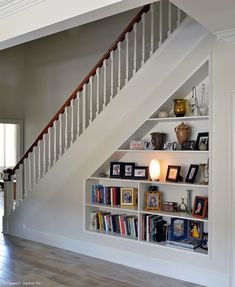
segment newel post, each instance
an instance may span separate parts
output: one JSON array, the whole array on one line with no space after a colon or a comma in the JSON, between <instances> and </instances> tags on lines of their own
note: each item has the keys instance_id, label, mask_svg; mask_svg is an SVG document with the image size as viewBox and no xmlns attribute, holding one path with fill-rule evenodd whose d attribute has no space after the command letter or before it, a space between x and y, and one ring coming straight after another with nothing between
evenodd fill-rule
<instances>
[{"instance_id":1,"label":"newel post","mask_svg":"<svg viewBox=\"0 0 235 287\"><path fill-rule=\"evenodd\" d=\"M8 233L8 216L12 213L13 209L13 181L11 173L13 171L10 169L8 169L3 171L4 173L4 207L3 226L3 233L6 234Z\"/></svg>"}]
</instances>

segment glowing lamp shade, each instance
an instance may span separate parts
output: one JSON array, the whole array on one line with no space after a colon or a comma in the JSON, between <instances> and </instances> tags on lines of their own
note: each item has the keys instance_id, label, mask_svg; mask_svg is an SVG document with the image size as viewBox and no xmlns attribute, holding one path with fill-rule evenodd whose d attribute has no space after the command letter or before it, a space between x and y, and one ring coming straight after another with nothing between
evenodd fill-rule
<instances>
[{"instance_id":1,"label":"glowing lamp shade","mask_svg":"<svg viewBox=\"0 0 235 287\"><path fill-rule=\"evenodd\" d=\"M159 180L160 172L160 165L159 161L154 159L155 160L151 160L149 168L150 176L150 177L152 181L157 181Z\"/></svg>"}]
</instances>

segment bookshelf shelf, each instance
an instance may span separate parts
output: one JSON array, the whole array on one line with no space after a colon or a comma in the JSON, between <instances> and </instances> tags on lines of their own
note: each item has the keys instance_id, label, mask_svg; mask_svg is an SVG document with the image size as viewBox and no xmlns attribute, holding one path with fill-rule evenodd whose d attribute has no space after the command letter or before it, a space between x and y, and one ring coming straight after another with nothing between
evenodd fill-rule
<instances>
[{"instance_id":1,"label":"bookshelf shelf","mask_svg":"<svg viewBox=\"0 0 235 287\"><path fill-rule=\"evenodd\" d=\"M103 204L88 204L90 203L86 204L86 206L91 207L98 208L104 210L108 210L112 211L113 210L125 212L138 213L138 211L137 207L131 207L133 206L129 207L127 206L123 207L119 205L120 206L111 206Z\"/></svg>"},{"instance_id":2,"label":"bookshelf shelf","mask_svg":"<svg viewBox=\"0 0 235 287\"><path fill-rule=\"evenodd\" d=\"M196 121L201 120L199 121L205 120L209 120L209 117L207 116L186 116L184 117L176 117L160 118L149 118L147 121L165 122L180 121L186 121L184 122L191 121Z\"/></svg>"}]
</instances>

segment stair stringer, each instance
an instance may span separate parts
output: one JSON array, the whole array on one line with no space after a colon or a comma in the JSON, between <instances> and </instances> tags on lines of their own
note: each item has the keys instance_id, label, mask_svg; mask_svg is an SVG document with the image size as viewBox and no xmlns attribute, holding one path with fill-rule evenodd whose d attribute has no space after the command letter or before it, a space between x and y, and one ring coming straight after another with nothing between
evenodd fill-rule
<instances>
[{"instance_id":1,"label":"stair stringer","mask_svg":"<svg viewBox=\"0 0 235 287\"><path fill-rule=\"evenodd\" d=\"M14 235L67 249L73 251L142 269L202 284L210 284L214 286L224 286L225 276L220 270L213 270L214 261L209 258L197 258L189 264L190 256L186 253L177 258L171 254L176 251L166 249L157 251L149 246L142 247L147 255L138 255L139 244L116 241L120 239L98 236L84 231L84 180L102 165L105 159L109 158L116 149L150 116L162 105L173 91L183 83L201 63L203 63L210 53L214 38L201 26L191 19L187 19L174 36L166 42L158 52L153 55L120 92L109 105L49 171L34 188L32 192L7 220L8 224L8 233ZM207 268L201 267L202 264L206 264ZM152 263L147 265L147 260ZM165 258L171 258L170 262ZM112 258L108 255L112 253Z\"/></svg>"}]
</instances>

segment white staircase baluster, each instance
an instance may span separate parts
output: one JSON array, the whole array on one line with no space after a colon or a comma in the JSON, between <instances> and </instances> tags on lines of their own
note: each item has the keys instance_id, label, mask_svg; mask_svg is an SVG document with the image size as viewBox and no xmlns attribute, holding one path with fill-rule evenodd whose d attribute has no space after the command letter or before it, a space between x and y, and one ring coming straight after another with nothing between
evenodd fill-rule
<instances>
[{"instance_id":1,"label":"white staircase baluster","mask_svg":"<svg viewBox=\"0 0 235 287\"><path fill-rule=\"evenodd\" d=\"M12 180L4 179L4 216L6 216L6 217L12 213L14 204L13 195L14 194L13 189L13 182ZM6 233L7 233L7 226L3 226L4 228L3 232ZM7 174L3 176L7 176Z\"/></svg>"},{"instance_id":2,"label":"white staircase baluster","mask_svg":"<svg viewBox=\"0 0 235 287\"><path fill-rule=\"evenodd\" d=\"M38 178L40 179L42 175L41 168L41 139L38 143Z\"/></svg>"},{"instance_id":3,"label":"white staircase baluster","mask_svg":"<svg viewBox=\"0 0 235 287\"><path fill-rule=\"evenodd\" d=\"M121 87L121 43L119 40L118 45L118 84L117 91L120 91Z\"/></svg>"},{"instance_id":4,"label":"white staircase baluster","mask_svg":"<svg viewBox=\"0 0 235 287\"><path fill-rule=\"evenodd\" d=\"M80 109L81 97L81 93L79 92L78 91L76 100L77 102L77 122L76 135L76 139L79 137L80 133Z\"/></svg>"},{"instance_id":5,"label":"white staircase baluster","mask_svg":"<svg viewBox=\"0 0 235 287\"><path fill-rule=\"evenodd\" d=\"M133 76L136 72L137 68L137 25L135 22L134 27L134 51L133 66Z\"/></svg>"},{"instance_id":6,"label":"white staircase baluster","mask_svg":"<svg viewBox=\"0 0 235 287\"><path fill-rule=\"evenodd\" d=\"M92 75L89 79L89 101L90 105L89 112L89 123L91 123L93 119L93 77Z\"/></svg>"},{"instance_id":7,"label":"white staircase baluster","mask_svg":"<svg viewBox=\"0 0 235 287\"><path fill-rule=\"evenodd\" d=\"M159 10L159 46L158 44L159 48L162 44L163 36L163 2L164 1L160 0L159 5L160 5Z\"/></svg>"},{"instance_id":8,"label":"white staircase baluster","mask_svg":"<svg viewBox=\"0 0 235 287\"><path fill-rule=\"evenodd\" d=\"M61 157L63 153L63 127L62 118L62 114L60 114L59 117L59 157Z\"/></svg>"},{"instance_id":9,"label":"white staircase baluster","mask_svg":"<svg viewBox=\"0 0 235 287\"><path fill-rule=\"evenodd\" d=\"M107 104L107 59L105 59L103 63L104 75L104 94L103 109L104 109Z\"/></svg>"},{"instance_id":10,"label":"white staircase baluster","mask_svg":"<svg viewBox=\"0 0 235 287\"><path fill-rule=\"evenodd\" d=\"M177 9L177 27L180 25L181 21L181 11L178 7Z\"/></svg>"},{"instance_id":11,"label":"white staircase baluster","mask_svg":"<svg viewBox=\"0 0 235 287\"><path fill-rule=\"evenodd\" d=\"M84 84L83 88L83 92L82 94L83 102L82 100L83 104L83 132L85 131L86 127L86 117L87 113L86 106L86 88L87 84Z\"/></svg>"},{"instance_id":12,"label":"white staircase baluster","mask_svg":"<svg viewBox=\"0 0 235 287\"><path fill-rule=\"evenodd\" d=\"M64 112L64 122L65 120L64 124L65 123L64 127L65 135L65 140L64 153L68 148L68 129L69 131L68 124L68 108L66 105Z\"/></svg>"},{"instance_id":13,"label":"white staircase baluster","mask_svg":"<svg viewBox=\"0 0 235 287\"><path fill-rule=\"evenodd\" d=\"M28 170L28 165L29 161L28 158L25 158L23 163L24 167L24 188L23 197L25 198L27 195L29 189L28 184L28 179L29 175Z\"/></svg>"},{"instance_id":14,"label":"white staircase baluster","mask_svg":"<svg viewBox=\"0 0 235 287\"><path fill-rule=\"evenodd\" d=\"M96 73L97 78L97 82L96 82L97 84L96 89L97 87L96 100L96 115L97 117L99 113L100 103L100 68L97 68Z\"/></svg>"},{"instance_id":15,"label":"white staircase baluster","mask_svg":"<svg viewBox=\"0 0 235 287\"><path fill-rule=\"evenodd\" d=\"M125 36L126 48L126 74L125 83L127 83L129 79L129 32L127 32Z\"/></svg>"},{"instance_id":16,"label":"white staircase baluster","mask_svg":"<svg viewBox=\"0 0 235 287\"><path fill-rule=\"evenodd\" d=\"M71 108L71 121L70 125L71 129L70 134L70 144L71 146L74 141L74 135L75 123L74 119L75 115L74 111L75 101L73 98L71 101L70 108L71 106L70 110Z\"/></svg>"},{"instance_id":17,"label":"white staircase baluster","mask_svg":"<svg viewBox=\"0 0 235 287\"><path fill-rule=\"evenodd\" d=\"M48 130L48 169L52 167L52 144L53 130L51 126Z\"/></svg>"},{"instance_id":18,"label":"white staircase baluster","mask_svg":"<svg viewBox=\"0 0 235 287\"><path fill-rule=\"evenodd\" d=\"M145 61L145 22L146 14L144 13L141 18L142 24L142 55L141 66L143 66Z\"/></svg>"},{"instance_id":19,"label":"white staircase baluster","mask_svg":"<svg viewBox=\"0 0 235 287\"><path fill-rule=\"evenodd\" d=\"M29 174L28 181L29 191L33 190L32 189L33 177L33 162L32 153L31 151L28 155L28 168Z\"/></svg>"},{"instance_id":20,"label":"white staircase baluster","mask_svg":"<svg viewBox=\"0 0 235 287\"><path fill-rule=\"evenodd\" d=\"M22 163L19 167L19 184L20 182L19 191L19 203L22 202L23 198L23 165Z\"/></svg>"},{"instance_id":21,"label":"white staircase baluster","mask_svg":"<svg viewBox=\"0 0 235 287\"><path fill-rule=\"evenodd\" d=\"M37 182L37 164L36 155L36 151L37 147L34 147L32 152L33 154L33 184L35 185Z\"/></svg>"},{"instance_id":22,"label":"white staircase baluster","mask_svg":"<svg viewBox=\"0 0 235 287\"><path fill-rule=\"evenodd\" d=\"M150 6L150 18L151 16L150 20L151 22L150 26L151 24L150 29L151 29L150 34L150 38L151 36L150 41L151 44L150 49L150 55L151 57L154 51L154 6L153 2Z\"/></svg>"},{"instance_id":23,"label":"white staircase baluster","mask_svg":"<svg viewBox=\"0 0 235 287\"><path fill-rule=\"evenodd\" d=\"M171 3L172 2L168 1L168 37L170 37L172 28L172 8Z\"/></svg>"},{"instance_id":24,"label":"white staircase baluster","mask_svg":"<svg viewBox=\"0 0 235 287\"><path fill-rule=\"evenodd\" d=\"M54 133L53 138L54 136L54 143L53 141L54 147L54 155L53 164L55 164L57 160L57 152L58 154L57 147L57 126L58 120L56 120L55 122L54 120L53 129Z\"/></svg>"},{"instance_id":25,"label":"white staircase baluster","mask_svg":"<svg viewBox=\"0 0 235 287\"><path fill-rule=\"evenodd\" d=\"M16 207L20 206L19 205L19 200L20 190L19 192L20 186L20 181L19 177L20 179L19 173L19 169L16 169L15 173L16 179L16 198L15 196L16 202Z\"/></svg>"},{"instance_id":26,"label":"white staircase baluster","mask_svg":"<svg viewBox=\"0 0 235 287\"><path fill-rule=\"evenodd\" d=\"M42 139L43 149L43 174L45 175L47 171L47 162L46 147L46 135L44 134Z\"/></svg>"},{"instance_id":27,"label":"white staircase baluster","mask_svg":"<svg viewBox=\"0 0 235 287\"><path fill-rule=\"evenodd\" d=\"M111 87L110 101L114 96L114 54L113 49L110 54L111 66L111 82L110 89Z\"/></svg>"}]
</instances>

